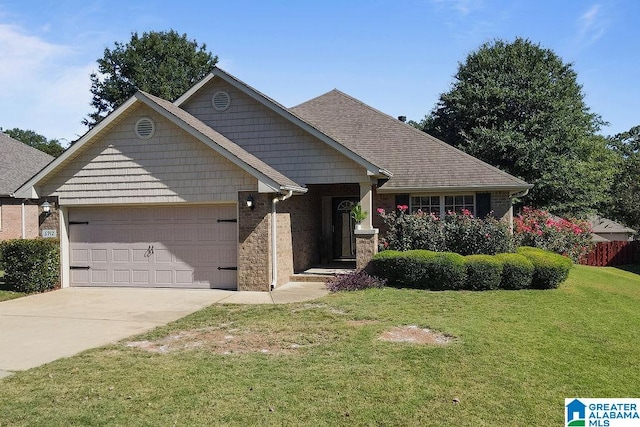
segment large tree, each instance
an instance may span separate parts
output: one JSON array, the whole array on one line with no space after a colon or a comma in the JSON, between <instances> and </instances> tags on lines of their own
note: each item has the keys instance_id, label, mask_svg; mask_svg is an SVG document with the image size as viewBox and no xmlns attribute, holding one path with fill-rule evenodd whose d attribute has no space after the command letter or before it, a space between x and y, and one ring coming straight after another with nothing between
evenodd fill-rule
<instances>
[{"instance_id":1,"label":"large tree","mask_svg":"<svg viewBox=\"0 0 640 427\"><path fill-rule=\"evenodd\" d=\"M65 150L61 145L57 139L48 140L46 137L31 130L25 130L17 128L3 130L0 126L0 131L8 135L12 138L32 147L44 152L54 157L60 156Z\"/></svg>"},{"instance_id":2,"label":"large tree","mask_svg":"<svg viewBox=\"0 0 640 427\"><path fill-rule=\"evenodd\" d=\"M585 105L583 93L571 64L566 64L552 51L520 37L510 43L499 40L483 44L479 49L469 54L465 62L460 64L451 90L441 95L435 109L416 126L453 145L534 185L526 200L527 204L550 209L559 214L580 214L596 208L607 194L608 178L612 172L610 168L593 168L594 162L608 157L605 139L595 135L603 121Z\"/></svg>"},{"instance_id":3,"label":"large tree","mask_svg":"<svg viewBox=\"0 0 640 427\"><path fill-rule=\"evenodd\" d=\"M206 44L199 45L195 40L189 40L186 34L181 35L173 30L166 32L146 32L140 37L137 32L132 33L131 40L125 44L116 42L113 49L106 48L103 57L98 60L98 71L91 74L91 92L94 96L91 105L96 109L82 122L91 127L98 123L108 114L127 100L139 89L168 100L173 101L210 72L219 59L206 50Z\"/></svg>"},{"instance_id":4,"label":"large tree","mask_svg":"<svg viewBox=\"0 0 640 427\"><path fill-rule=\"evenodd\" d=\"M613 149L619 154L621 165L613 180L613 184L611 188L611 194L612 202L609 210L607 214L619 221L636 230L640 230L640 209L638 208L640 199L640 126L635 126L628 131L614 136L610 139L610 143Z\"/></svg>"}]
</instances>

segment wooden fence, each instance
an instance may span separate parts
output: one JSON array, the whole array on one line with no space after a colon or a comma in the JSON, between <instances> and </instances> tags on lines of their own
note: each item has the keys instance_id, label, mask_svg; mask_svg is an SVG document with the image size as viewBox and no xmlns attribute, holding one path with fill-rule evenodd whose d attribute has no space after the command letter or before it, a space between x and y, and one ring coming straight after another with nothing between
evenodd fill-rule
<instances>
[{"instance_id":1,"label":"wooden fence","mask_svg":"<svg viewBox=\"0 0 640 427\"><path fill-rule=\"evenodd\" d=\"M636 263L640 262L640 241L613 241L609 242L598 242L592 251L580 260L580 264L594 266L615 266Z\"/></svg>"}]
</instances>

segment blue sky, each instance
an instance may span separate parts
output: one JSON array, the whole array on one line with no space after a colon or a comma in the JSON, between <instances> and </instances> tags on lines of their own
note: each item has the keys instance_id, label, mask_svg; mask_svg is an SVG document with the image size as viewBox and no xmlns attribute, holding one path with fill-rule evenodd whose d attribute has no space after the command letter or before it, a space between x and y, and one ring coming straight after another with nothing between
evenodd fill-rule
<instances>
[{"instance_id":1,"label":"blue sky","mask_svg":"<svg viewBox=\"0 0 640 427\"><path fill-rule=\"evenodd\" d=\"M0 127L31 129L48 137L70 141L87 131L79 122L91 111L90 76L105 48L130 39L131 32L175 30L203 44L220 59L219 66L284 105L293 106L328 91L335 87L392 116L404 115L418 121L433 108L440 94L449 89L459 63L483 43L497 38L510 41L519 35L556 52L564 61L573 63L588 106L611 124L601 131L606 135L618 133L640 124L638 72L640 68L639 27L640 3L636 0L522 0L512 1L470 0L266 1L175 1L95 0L71 1L0 0Z\"/></svg>"}]
</instances>

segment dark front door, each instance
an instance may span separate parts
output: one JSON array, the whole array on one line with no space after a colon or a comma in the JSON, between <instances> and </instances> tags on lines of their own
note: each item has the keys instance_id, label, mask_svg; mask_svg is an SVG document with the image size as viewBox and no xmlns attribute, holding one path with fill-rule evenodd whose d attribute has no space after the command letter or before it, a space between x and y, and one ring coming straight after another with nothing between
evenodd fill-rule
<instances>
[{"instance_id":1,"label":"dark front door","mask_svg":"<svg viewBox=\"0 0 640 427\"><path fill-rule=\"evenodd\" d=\"M333 218L333 253L334 259L351 259L355 258L355 243L354 228L355 224L353 219L350 214L351 209L359 200L355 197L342 197L338 198L333 198L332 204Z\"/></svg>"}]
</instances>

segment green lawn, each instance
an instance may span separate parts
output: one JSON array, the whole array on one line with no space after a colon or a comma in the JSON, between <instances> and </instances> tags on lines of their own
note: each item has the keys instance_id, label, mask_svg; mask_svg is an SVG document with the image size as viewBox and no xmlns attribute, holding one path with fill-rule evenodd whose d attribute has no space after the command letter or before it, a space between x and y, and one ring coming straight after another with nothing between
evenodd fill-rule
<instances>
[{"instance_id":1,"label":"green lawn","mask_svg":"<svg viewBox=\"0 0 640 427\"><path fill-rule=\"evenodd\" d=\"M282 306L213 306L149 334L63 360L0 380L0 425L90 426L95 425L147 426L168 425L278 425L495 426L562 425L565 397L639 397L640 371L637 367L640 335L640 275L619 269L576 266L560 289L547 291L439 292L387 289L330 295L314 302ZM447 346L387 342L377 339L383 332L402 325L416 325L456 336ZM127 346L127 341L149 341L145 348Z\"/></svg>"}]
</instances>

